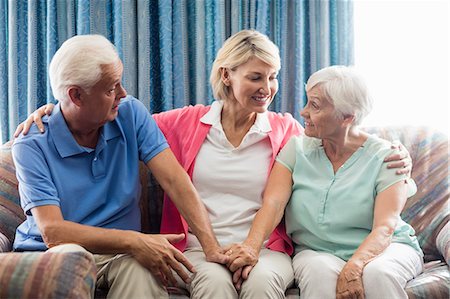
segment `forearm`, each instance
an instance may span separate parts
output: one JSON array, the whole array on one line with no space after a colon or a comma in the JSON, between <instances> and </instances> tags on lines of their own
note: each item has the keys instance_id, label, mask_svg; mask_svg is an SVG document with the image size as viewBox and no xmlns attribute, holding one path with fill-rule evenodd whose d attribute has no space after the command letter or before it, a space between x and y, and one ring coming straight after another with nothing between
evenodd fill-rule
<instances>
[{"instance_id":1,"label":"forearm","mask_svg":"<svg viewBox=\"0 0 450 299\"><path fill-rule=\"evenodd\" d=\"M177 180L172 183L172 186L166 189L168 194L175 204L180 213L187 222L191 230L196 236L203 247L204 251L212 250L216 250L219 246L211 225L207 211L197 192L191 183L189 178L186 173L183 172L182 176L177 176Z\"/></svg>"},{"instance_id":2,"label":"forearm","mask_svg":"<svg viewBox=\"0 0 450 299\"><path fill-rule=\"evenodd\" d=\"M93 253L108 253L112 254L119 253L132 253L132 249L136 246L132 245L138 239L140 232L95 227L84 225L69 221L64 220L53 223L47 223L42 229L44 241L49 248L62 244L69 243L73 243L78 244Z\"/></svg>"},{"instance_id":3,"label":"forearm","mask_svg":"<svg viewBox=\"0 0 450 299\"><path fill-rule=\"evenodd\" d=\"M365 266L384 251L390 244L392 239L393 231L394 230L392 225L383 225L376 228L375 227L372 231L358 248L348 262L355 265L362 271Z\"/></svg>"},{"instance_id":4,"label":"forearm","mask_svg":"<svg viewBox=\"0 0 450 299\"><path fill-rule=\"evenodd\" d=\"M243 242L250 246L254 249L259 253L263 243L269 236L280 222L282 218L284 213L284 209L285 205L280 202L275 201L271 201L263 205L263 206L257 213L255 217L246 240Z\"/></svg>"}]
</instances>

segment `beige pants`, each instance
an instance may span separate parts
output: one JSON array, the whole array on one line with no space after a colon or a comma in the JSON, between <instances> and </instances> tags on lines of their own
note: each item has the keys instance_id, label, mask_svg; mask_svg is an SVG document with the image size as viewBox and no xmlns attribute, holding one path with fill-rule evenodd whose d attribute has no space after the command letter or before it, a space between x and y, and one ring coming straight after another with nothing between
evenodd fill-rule
<instances>
[{"instance_id":1,"label":"beige pants","mask_svg":"<svg viewBox=\"0 0 450 299\"><path fill-rule=\"evenodd\" d=\"M416 276L421 273L423 265L422 258L411 246L399 243L392 243L377 257L372 261L366 265L363 271L363 285L366 299L390 299L394 298L398 299L402 298L406 299L407 295L404 289L407 282ZM300 298L311 299L319 298L324 299L328 299L335 298L336 285L338 276L340 272L346 263L345 261L331 254L323 252L318 252L311 250L303 250L294 256L293 261L296 282L300 290Z\"/></svg>"},{"instance_id":2,"label":"beige pants","mask_svg":"<svg viewBox=\"0 0 450 299\"><path fill-rule=\"evenodd\" d=\"M294 277L291 259L288 255L266 249L262 249L260 253L259 261L252 270L248 278L242 285L241 292L237 293L232 282L232 274L225 266L215 263L211 263L206 261L203 251L199 248L185 250L184 254L194 266L197 271L193 277L191 284L187 285L182 282L177 275L180 286L187 289L190 293L192 298L217 298L221 299L236 298L254 298L259 299L268 298L272 299L279 298L285 298L285 290L293 283Z\"/></svg>"},{"instance_id":3,"label":"beige pants","mask_svg":"<svg viewBox=\"0 0 450 299\"><path fill-rule=\"evenodd\" d=\"M168 294L165 288L160 285L160 284L147 269L142 266L134 259L130 256L124 254L108 255L93 254L97 268L97 286L109 289L107 298L131 298L135 299L144 298L168 298ZM63 244L52 248L47 251L52 252L69 252L80 251L89 252L80 246L75 244Z\"/></svg>"}]
</instances>

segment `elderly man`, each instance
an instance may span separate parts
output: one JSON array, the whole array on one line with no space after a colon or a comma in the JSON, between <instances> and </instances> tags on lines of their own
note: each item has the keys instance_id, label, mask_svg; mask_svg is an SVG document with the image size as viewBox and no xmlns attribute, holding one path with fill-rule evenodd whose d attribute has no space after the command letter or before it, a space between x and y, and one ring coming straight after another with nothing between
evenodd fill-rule
<instances>
[{"instance_id":1,"label":"elderly man","mask_svg":"<svg viewBox=\"0 0 450 299\"><path fill-rule=\"evenodd\" d=\"M168 297L164 286L175 284L174 271L187 283L191 280L186 270L194 272L193 266L171 243L183 239L184 235L152 235L140 233L139 187L139 159L146 164L172 199L200 241L208 260L220 263L228 263L228 257L224 255L215 238L205 209L187 175L175 159L157 125L141 103L127 94L121 83L123 70L121 61L113 45L104 37L97 35L74 36L66 41L56 53L51 62L49 72L53 94L59 101L52 114L44 119L45 133L41 134L35 125L28 135L17 138L13 146L13 156L16 167L22 206L28 219L17 228L14 246L15 251L61 251L84 250L93 253L98 269L98 285L109 288L108 298Z\"/></svg>"}]
</instances>

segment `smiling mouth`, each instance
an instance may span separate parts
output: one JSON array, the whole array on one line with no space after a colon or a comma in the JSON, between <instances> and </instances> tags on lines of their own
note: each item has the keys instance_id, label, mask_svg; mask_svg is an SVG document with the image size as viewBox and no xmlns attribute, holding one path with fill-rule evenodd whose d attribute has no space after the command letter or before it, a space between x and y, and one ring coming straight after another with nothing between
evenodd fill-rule
<instances>
[{"instance_id":1,"label":"smiling mouth","mask_svg":"<svg viewBox=\"0 0 450 299\"><path fill-rule=\"evenodd\" d=\"M256 101L261 102L265 102L269 100L271 98L269 97L262 97L252 96L251 98Z\"/></svg>"}]
</instances>

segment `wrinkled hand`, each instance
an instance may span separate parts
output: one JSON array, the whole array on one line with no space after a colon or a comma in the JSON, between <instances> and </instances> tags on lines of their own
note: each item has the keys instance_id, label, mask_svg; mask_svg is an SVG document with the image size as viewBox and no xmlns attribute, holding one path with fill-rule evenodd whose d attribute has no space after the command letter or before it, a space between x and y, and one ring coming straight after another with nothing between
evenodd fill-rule
<instances>
[{"instance_id":1,"label":"wrinkled hand","mask_svg":"<svg viewBox=\"0 0 450 299\"><path fill-rule=\"evenodd\" d=\"M29 130L33 123L37 123L36 124L40 132L43 133L44 131L44 126L42 122L42 117L46 115L50 115L52 113L54 106L55 105L50 103L43 106L42 106L36 110L31 114L28 117L25 121L20 124L19 124L14 133L14 138L18 137L20 133L24 133L22 134L25 135L29 132Z\"/></svg>"},{"instance_id":2,"label":"wrinkled hand","mask_svg":"<svg viewBox=\"0 0 450 299\"><path fill-rule=\"evenodd\" d=\"M389 156L384 159L384 162L392 162L387 165L388 168L398 168L398 169L395 174L405 174L411 177L412 165L412 159L409 152L408 151L403 144L397 140L392 142L391 148L396 149L398 149L398 152Z\"/></svg>"},{"instance_id":3,"label":"wrinkled hand","mask_svg":"<svg viewBox=\"0 0 450 299\"><path fill-rule=\"evenodd\" d=\"M240 244L235 243L225 247L226 253L230 257L230 261L228 262L227 266L232 273L233 271L233 283L237 291L239 291L243 282L243 281L247 279L249 274L255 265L258 261L259 253L256 249L244 243Z\"/></svg>"},{"instance_id":4,"label":"wrinkled hand","mask_svg":"<svg viewBox=\"0 0 450 299\"><path fill-rule=\"evenodd\" d=\"M149 234L139 234L138 245L132 250L133 257L142 265L146 268L165 286L172 285L176 285L176 280L172 272L173 269L186 283L190 283L191 280L188 273L183 268L183 264L189 272L195 273L195 270L193 266L181 252L173 246L170 242L176 242L180 241L184 238L184 234L151 235Z\"/></svg>"},{"instance_id":5,"label":"wrinkled hand","mask_svg":"<svg viewBox=\"0 0 450 299\"><path fill-rule=\"evenodd\" d=\"M362 281L362 269L354 264L348 262L344 267L338 277L336 288L336 299L352 298L353 299L364 299L364 289Z\"/></svg>"},{"instance_id":6,"label":"wrinkled hand","mask_svg":"<svg viewBox=\"0 0 450 299\"><path fill-rule=\"evenodd\" d=\"M218 247L207 250L204 250L207 262L214 262L220 264L227 265L230 259L230 257L229 256L225 254L225 250L219 247Z\"/></svg>"}]
</instances>

